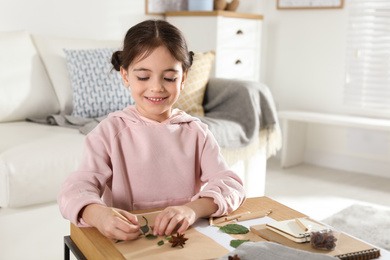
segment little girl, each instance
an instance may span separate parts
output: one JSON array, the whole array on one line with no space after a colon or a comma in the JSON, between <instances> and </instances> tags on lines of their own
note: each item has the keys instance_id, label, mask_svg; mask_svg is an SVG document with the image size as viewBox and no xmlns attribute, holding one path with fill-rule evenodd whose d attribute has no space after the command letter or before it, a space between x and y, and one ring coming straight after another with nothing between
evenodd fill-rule
<instances>
[{"instance_id":1,"label":"little girl","mask_svg":"<svg viewBox=\"0 0 390 260\"><path fill-rule=\"evenodd\" d=\"M123 50L114 53L111 61L115 70L120 71L125 87L130 89L136 105L127 107L122 111L112 113L103 121L86 137L84 154L81 164L76 172L71 173L62 186L58 198L61 214L79 227L93 226L108 238L123 240L136 239L140 234L140 227L136 216L127 211L166 207L157 217L153 230L155 235L170 235L176 226L181 225L177 233L182 233L200 217L228 215L241 205L245 199L245 193L241 181L237 175L229 170L220 152L217 142L205 124L198 119L172 107L183 88L187 72L191 65L193 52L189 53L184 37L178 29L167 22L148 20L140 23L129 29L124 40ZM124 221L112 213L111 207L116 209L133 224Z\"/></svg>"}]
</instances>

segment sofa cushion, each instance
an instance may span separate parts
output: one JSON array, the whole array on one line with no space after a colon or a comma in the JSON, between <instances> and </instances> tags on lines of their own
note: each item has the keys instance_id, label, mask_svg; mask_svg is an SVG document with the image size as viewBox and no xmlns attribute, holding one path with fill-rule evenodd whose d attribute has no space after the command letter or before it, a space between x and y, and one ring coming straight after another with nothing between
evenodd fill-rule
<instances>
[{"instance_id":1,"label":"sofa cushion","mask_svg":"<svg viewBox=\"0 0 390 260\"><path fill-rule=\"evenodd\" d=\"M59 111L59 104L44 67L40 59L29 35L22 30L17 32L0 32L0 122L24 120L28 117L39 117Z\"/></svg>"},{"instance_id":2,"label":"sofa cushion","mask_svg":"<svg viewBox=\"0 0 390 260\"><path fill-rule=\"evenodd\" d=\"M76 39L64 37L60 37L39 35L32 35L32 38L36 46L45 66L58 98L60 105L61 112L70 115L73 109L72 100L73 101L71 84L66 62L66 58L63 49L85 49L108 48L118 48L122 45L120 41L102 40L94 40Z\"/></svg>"},{"instance_id":3,"label":"sofa cushion","mask_svg":"<svg viewBox=\"0 0 390 260\"><path fill-rule=\"evenodd\" d=\"M40 203L55 201L61 185L69 173L76 170L81 160L84 143L85 135L80 134L77 129L65 128L26 122L0 123L0 136L5 136L10 137L0 144L0 207L17 207Z\"/></svg>"},{"instance_id":4,"label":"sofa cushion","mask_svg":"<svg viewBox=\"0 0 390 260\"><path fill-rule=\"evenodd\" d=\"M106 115L117 110L122 110L127 106L135 104L131 94L130 90L124 87L121 76L119 71L112 70L112 65L110 61L113 53L116 49L112 48L104 48L102 49L74 50L65 50L67 62L73 93L73 111L72 115L87 118L94 118Z\"/></svg>"},{"instance_id":5,"label":"sofa cushion","mask_svg":"<svg viewBox=\"0 0 390 260\"><path fill-rule=\"evenodd\" d=\"M205 91L207 83L209 79L210 74L215 55L213 51L207 52L200 52L195 54L193 63L187 74L185 85L183 90L180 94L178 101L175 103L174 107L183 110L188 113L193 115L204 116L204 110L202 106Z\"/></svg>"}]
</instances>

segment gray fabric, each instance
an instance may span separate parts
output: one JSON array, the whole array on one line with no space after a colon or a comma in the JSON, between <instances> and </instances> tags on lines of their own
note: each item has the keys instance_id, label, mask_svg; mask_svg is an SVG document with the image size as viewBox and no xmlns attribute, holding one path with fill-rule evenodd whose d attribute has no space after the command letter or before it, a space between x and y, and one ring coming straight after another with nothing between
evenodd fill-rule
<instances>
[{"instance_id":1,"label":"gray fabric","mask_svg":"<svg viewBox=\"0 0 390 260\"><path fill-rule=\"evenodd\" d=\"M94 129L97 125L99 123L107 117L107 115L101 117L93 118L84 118L75 116L60 114L56 115L50 115L43 119L31 118L27 118L27 121L44 124L53 125L57 125L63 127L73 128L78 129L81 133L86 135L87 134Z\"/></svg>"},{"instance_id":2,"label":"gray fabric","mask_svg":"<svg viewBox=\"0 0 390 260\"><path fill-rule=\"evenodd\" d=\"M272 126L279 127L277 116L272 95L267 87L261 83L229 79L215 78L209 80L205 95L204 103L205 117L198 117L201 121L207 124L210 130L214 135L219 145L223 148L240 148L248 145L258 137L259 130ZM75 128L79 129L81 133L88 134L97 124L107 117L105 116L93 119L88 119L60 114L58 115L51 115L44 119L39 119L29 118L28 120L34 122Z\"/></svg>"},{"instance_id":3,"label":"gray fabric","mask_svg":"<svg viewBox=\"0 0 390 260\"><path fill-rule=\"evenodd\" d=\"M205 95L203 106L205 111L205 116L199 119L208 125L210 130L215 136L219 144L223 148L238 148L246 146L258 137L259 130L272 126L279 127L276 111L272 95L267 86L261 83L248 81L236 80L218 78L214 78L209 80Z\"/></svg>"},{"instance_id":4,"label":"gray fabric","mask_svg":"<svg viewBox=\"0 0 390 260\"><path fill-rule=\"evenodd\" d=\"M338 258L318 253L314 253L306 251L296 249L288 247L283 245L270 242L247 242L240 245L237 249L217 260L228 260L228 257L236 255L242 260L334 260Z\"/></svg>"}]
</instances>

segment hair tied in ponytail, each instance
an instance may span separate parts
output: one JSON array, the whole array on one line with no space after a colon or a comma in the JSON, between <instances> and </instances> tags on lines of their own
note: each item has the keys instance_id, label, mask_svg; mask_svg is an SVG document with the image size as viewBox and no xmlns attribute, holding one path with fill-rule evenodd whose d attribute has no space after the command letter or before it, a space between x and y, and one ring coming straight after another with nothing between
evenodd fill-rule
<instances>
[{"instance_id":1,"label":"hair tied in ponytail","mask_svg":"<svg viewBox=\"0 0 390 260\"><path fill-rule=\"evenodd\" d=\"M122 54L122 51L118 50L119 51L115 51L112 56L111 61L112 66L113 64L113 69L117 70L115 71L120 71L120 67L122 66L122 62L121 58Z\"/></svg>"},{"instance_id":2,"label":"hair tied in ponytail","mask_svg":"<svg viewBox=\"0 0 390 260\"><path fill-rule=\"evenodd\" d=\"M189 54L190 61L190 65L192 65L193 64L194 56L195 55L194 52L190 51Z\"/></svg>"}]
</instances>

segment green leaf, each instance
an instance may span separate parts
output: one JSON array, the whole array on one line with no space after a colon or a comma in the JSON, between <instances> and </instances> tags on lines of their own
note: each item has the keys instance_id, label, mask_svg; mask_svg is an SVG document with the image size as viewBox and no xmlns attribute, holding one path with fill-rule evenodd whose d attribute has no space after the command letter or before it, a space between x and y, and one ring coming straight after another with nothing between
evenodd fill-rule
<instances>
[{"instance_id":1,"label":"green leaf","mask_svg":"<svg viewBox=\"0 0 390 260\"><path fill-rule=\"evenodd\" d=\"M230 242L230 246L233 246L231 247L236 248L242 244L246 242L248 242L251 240L241 240L237 239L239 240L231 240Z\"/></svg>"},{"instance_id":2,"label":"green leaf","mask_svg":"<svg viewBox=\"0 0 390 260\"><path fill-rule=\"evenodd\" d=\"M146 224L145 225L140 227L140 228L144 235L148 232L149 232L148 220L143 216L141 217L144 218L146 222Z\"/></svg>"},{"instance_id":3,"label":"green leaf","mask_svg":"<svg viewBox=\"0 0 390 260\"><path fill-rule=\"evenodd\" d=\"M237 224L227 224L227 225L220 227L220 231L225 232L223 233L234 234L245 234L249 232L249 229L244 226Z\"/></svg>"},{"instance_id":4,"label":"green leaf","mask_svg":"<svg viewBox=\"0 0 390 260\"><path fill-rule=\"evenodd\" d=\"M158 237L155 235L151 234L147 234L145 237L150 240L152 239L156 239Z\"/></svg>"},{"instance_id":5,"label":"green leaf","mask_svg":"<svg viewBox=\"0 0 390 260\"><path fill-rule=\"evenodd\" d=\"M162 240L161 240L157 243L159 245L157 246L161 246L164 245L164 241Z\"/></svg>"}]
</instances>

